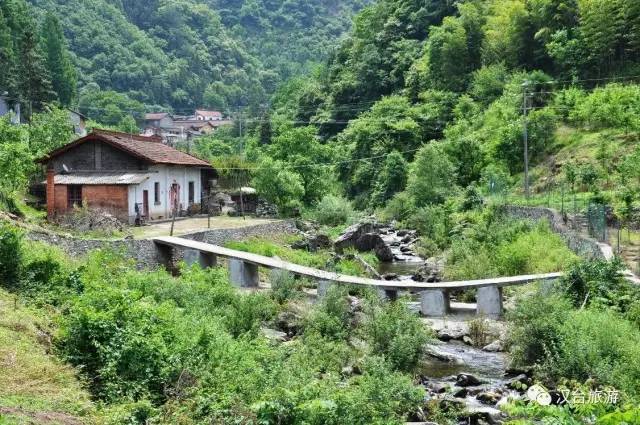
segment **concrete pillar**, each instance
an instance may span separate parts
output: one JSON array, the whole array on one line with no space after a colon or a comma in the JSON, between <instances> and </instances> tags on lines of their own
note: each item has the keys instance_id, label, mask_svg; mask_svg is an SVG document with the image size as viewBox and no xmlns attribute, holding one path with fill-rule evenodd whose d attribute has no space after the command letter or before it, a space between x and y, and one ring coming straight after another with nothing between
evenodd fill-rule
<instances>
[{"instance_id":1,"label":"concrete pillar","mask_svg":"<svg viewBox=\"0 0 640 425\"><path fill-rule=\"evenodd\" d=\"M377 287L377 291L381 299L385 301L393 301L397 300L398 296L398 290L396 289L391 288Z\"/></svg>"},{"instance_id":2,"label":"concrete pillar","mask_svg":"<svg viewBox=\"0 0 640 425\"><path fill-rule=\"evenodd\" d=\"M424 316L435 317L439 317L446 316L450 311L450 300L448 292L446 290L436 289L431 290L426 290L421 293L421 312Z\"/></svg>"},{"instance_id":3,"label":"concrete pillar","mask_svg":"<svg viewBox=\"0 0 640 425\"><path fill-rule=\"evenodd\" d=\"M501 316L503 311L502 306L503 302L502 289L496 286L488 286L484 287L478 288L477 295L477 314L490 317L496 317Z\"/></svg>"},{"instance_id":4,"label":"concrete pillar","mask_svg":"<svg viewBox=\"0 0 640 425\"><path fill-rule=\"evenodd\" d=\"M228 262L230 283L234 286L242 288L254 288L258 287L259 281L259 275L258 266L238 259L229 259Z\"/></svg>"},{"instance_id":5,"label":"concrete pillar","mask_svg":"<svg viewBox=\"0 0 640 425\"><path fill-rule=\"evenodd\" d=\"M317 283L317 292L318 298L322 298L326 295L333 283L331 281L319 280Z\"/></svg>"},{"instance_id":6,"label":"concrete pillar","mask_svg":"<svg viewBox=\"0 0 640 425\"><path fill-rule=\"evenodd\" d=\"M161 244L155 243L156 253L156 258L158 263L166 268L170 272L174 273L174 266L173 262L174 258L174 248L168 245Z\"/></svg>"},{"instance_id":7,"label":"concrete pillar","mask_svg":"<svg viewBox=\"0 0 640 425\"><path fill-rule=\"evenodd\" d=\"M52 220L55 215L55 171L51 165L47 170L47 185L46 190L47 212L47 219Z\"/></svg>"},{"instance_id":8,"label":"concrete pillar","mask_svg":"<svg viewBox=\"0 0 640 425\"><path fill-rule=\"evenodd\" d=\"M217 259L216 255L210 253L192 249L185 249L183 258L188 267L197 263L203 269L217 266Z\"/></svg>"}]
</instances>

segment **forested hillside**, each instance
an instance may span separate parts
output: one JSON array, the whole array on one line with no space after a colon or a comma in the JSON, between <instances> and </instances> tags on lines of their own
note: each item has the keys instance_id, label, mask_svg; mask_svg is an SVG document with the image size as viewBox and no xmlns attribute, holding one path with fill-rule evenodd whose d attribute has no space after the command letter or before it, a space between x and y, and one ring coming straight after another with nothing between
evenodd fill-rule
<instances>
[{"instance_id":1,"label":"forested hillside","mask_svg":"<svg viewBox=\"0 0 640 425\"><path fill-rule=\"evenodd\" d=\"M241 108L258 111L282 80L309 68L309 64L323 60L328 55L328 48L350 27L350 17L358 2L329 2L323 1L290 3L254 2L225 2L188 0L170 1L109 1L105 0L75 1L31 0L38 15L48 11L54 13L61 22L72 53L73 62L79 71L79 101L82 110L90 116L116 125L123 118L114 110L111 117L104 109L123 110L138 117L143 109L168 109L185 114L197 107L223 109L229 111ZM6 0L18 4L19 0Z\"/></svg>"},{"instance_id":2,"label":"forested hillside","mask_svg":"<svg viewBox=\"0 0 640 425\"><path fill-rule=\"evenodd\" d=\"M327 65L310 78L292 80L274 99L274 115L269 130L272 146L257 149L270 156L291 133L305 134L313 147L317 143L330 147L335 158L350 158L340 162L334 175L342 188L361 207L378 208L395 194L413 186L410 175L420 175L422 165L440 163L445 193L452 194L448 184L453 178L461 189L507 175L509 181L523 171L523 116L528 112L529 156L534 165L556 150L555 130L564 125L585 128L619 128L631 125L637 108L633 95L640 63L640 45L636 39L640 22L640 7L633 1L472 0L455 2L380 0L356 16L353 30L332 55ZM296 158L290 171L300 177L306 187L315 193ZM441 203L442 196L430 196L417 204ZM255 135L264 146L265 123ZM623 84L618 87L606 85L617 82Z\"/></svg>"}]
</instances>

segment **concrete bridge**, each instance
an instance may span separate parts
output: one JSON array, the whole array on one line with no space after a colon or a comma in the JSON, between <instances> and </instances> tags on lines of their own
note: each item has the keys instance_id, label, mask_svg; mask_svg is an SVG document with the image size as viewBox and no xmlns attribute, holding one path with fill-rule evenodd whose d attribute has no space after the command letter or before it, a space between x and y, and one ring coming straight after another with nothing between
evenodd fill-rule
<instances>
[{"instance_id":1,"label":"concrete bridge","mask_svg":"<svg viewBox=\"0 0 640 425\"><path fill-rule=\"evenodd\" d=\"M318 296L324 296L331 284L342 284L375 287L384 298L393 299L397 298L398 291L406 291L412 293L419 293L421 298L421 313L426 316L446 316L450 311L450 291L456 290L477 289L477 314L494 317L502 314L503 310L502 287L522 285L538 281L557 280L563 273L555 273L452 282L427 283L411 281L387 281L339 274L308 267L273 258L176 237L159 237L153 239L158 249L162 263L167 265L171 263L174 249L184 249L184 260L188 265L197 263L204 268L217 266L217 257L227 258L230 280L234 286L246 288L257 287L259 282L259 267L275 270L283 270L298 276L306 277L318 281Z\"/></svg>"}]
</instances>

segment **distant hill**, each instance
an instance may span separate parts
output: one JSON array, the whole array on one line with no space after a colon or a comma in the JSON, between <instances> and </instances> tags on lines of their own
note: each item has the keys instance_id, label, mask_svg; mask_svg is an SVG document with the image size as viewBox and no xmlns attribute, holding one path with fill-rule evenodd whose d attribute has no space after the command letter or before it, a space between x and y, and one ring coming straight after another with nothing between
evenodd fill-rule
<instances>
[{"instance_id":1,"label":"distant hill","mask_svg":"<svg viewBox=\"0 0 640 425\"><path fill-rule=\"evenodd\" d=\"M240 107L258 107L265 102L280 81L309 68L309 64L323 60L342 33L349 29L352 15L362 4L363 0L337 1L318 0L308 1L286 1L152 0L143 2L132 0L29 0L40 16L51 10L60 19L79 73L80 96L101 91L113 90L145 105L173 108L177 112L188 111L197 106L225 109Z\"/></svg>"}]
</instances>

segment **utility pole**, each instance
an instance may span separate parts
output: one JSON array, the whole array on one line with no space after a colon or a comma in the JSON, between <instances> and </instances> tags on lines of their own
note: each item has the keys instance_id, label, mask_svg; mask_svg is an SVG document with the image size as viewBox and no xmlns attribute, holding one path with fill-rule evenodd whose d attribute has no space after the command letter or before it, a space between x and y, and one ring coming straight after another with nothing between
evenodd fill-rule
<instances>
[{"instance_id":1,"label":"utility pole","mask_svg":"<svg viewBox=\"0 0 640 425\"><path fill-rule=\"evenodd\" d=\"M528 90L528 86L529 82L525 81L522 85L523 89L523 130L524 152L524 190L526 199L529 199L530 194L529 181L529 162L528 139L528 97L529 99Z\"/></svg>"}]
</instances>

